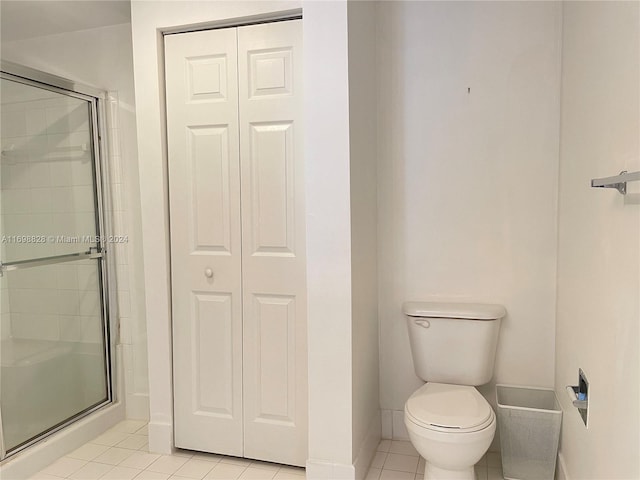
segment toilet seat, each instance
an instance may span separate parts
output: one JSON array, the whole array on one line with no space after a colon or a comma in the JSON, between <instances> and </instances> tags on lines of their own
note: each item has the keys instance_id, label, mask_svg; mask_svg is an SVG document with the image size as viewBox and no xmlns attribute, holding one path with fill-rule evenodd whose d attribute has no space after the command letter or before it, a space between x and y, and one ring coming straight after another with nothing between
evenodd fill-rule
<instances>
[{"instance_id":1,"label":"toilet seat","mask_svg":"<svg viewBox=\"0 0 640 480\"><path fill-rule=\"evenodd\" d=\"M495 414L485 398L473 386L456 385L433 383L428 383L413 393L406 403L405 408L406 419L420 427L435 431L451 433L470 433L485 429L495 421Z\"/></svg>"}]
</instances>

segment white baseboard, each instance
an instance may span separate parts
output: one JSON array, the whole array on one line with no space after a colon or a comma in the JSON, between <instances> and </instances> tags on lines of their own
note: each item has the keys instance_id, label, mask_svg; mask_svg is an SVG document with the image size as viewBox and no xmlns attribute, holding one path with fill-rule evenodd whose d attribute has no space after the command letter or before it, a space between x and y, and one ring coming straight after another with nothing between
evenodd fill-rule
<instances>
[{"instance_id":1,"label":"white baseboard","mask_svg":"<svg viewBox=\"0 0 640 480\"><path fill-rule=\"evenodd\" d=\"M409 435L404 423L404 410L381 410L382 432L382 438L388 439L405 440L409 440Z\"/></svg>"},{"instance_id":2,"label":"white baseboard","mask_svg":"<svg viewBox=\"0 0 640 480\"><path fill-rule=\"evenodd\" d=\"M404 423L404 411L402 410L400 411L393 411L393 439L404 440L409 440L409 436L408 432Z\"/></svg>"},{"instance_id":3,"label":"white baseboard","mask_svg":"<svg viewBox=\"0 0 640 480\"><path fill-rule=\"evenodd\" d=\"M566 462L565 461L561 451L560 453L559 451L556 472L556 480L570 480L570 478L567 472Z\"/></svg>"},{"instance_id":4,"label":"white baseboard","mask_svg":"<svg viewBox=\"0 0 640 480\"><path fill-rule=\"evenodd\" d=\"M366 436L361 446L354 462L355 480L363 480L366 476L370 465L377 450L381 437L381 422L380 411L377 411L373 417L369 425Z\"/></svg>"},{"instance_id":5,"label":"white baseboard","mask_svg":"<svg viewBox=\"0 0 640 480\"><path fill-rule=\"evenodd\" d=\"M306 480L355 480L355 469L354 465L346 464L336 464L313 460L307 460L306 467Z\"/></svg>"},{"instance_id":6,"label":"white baseboard","mask_svg":"<svg viewBox=\"0 0 640 480\"><path fill-rule=\"evenodd\" d=\"M151 420L148 425L149 433L148 431L149 439L149 453L170 454L174 451L173 432L172 424L158 422Z\"/></svg>"},{"instance_id":7,"label":"white baseboard","mask_svg":"<svg viewBox=\"0 0 640 480\"><path fill-rule=\"evenodd\" d=\"M393 439L393 415L391 410L381 410L381 435L383 439Z\"/></svg>"}]
</instances>

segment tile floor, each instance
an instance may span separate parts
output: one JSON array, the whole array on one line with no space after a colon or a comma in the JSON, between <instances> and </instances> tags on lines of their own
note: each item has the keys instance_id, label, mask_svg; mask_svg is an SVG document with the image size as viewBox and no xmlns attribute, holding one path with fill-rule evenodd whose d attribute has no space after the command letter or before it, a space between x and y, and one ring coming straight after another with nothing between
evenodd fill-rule
<instances>
[{"instance_id":1,"label":"tile floor","mask_svg":"<svg viewBox=\"0 0 640 480\"><path fill-rule=\"evenodd\" d=\"M30 480L58 480L62 479L83 480L301 480L305 478L305 469L240 458L186 451L179 451L171 455L164 455L149 453L146 421L126 420L76 450L61 458L33 476ZM381 440L365 480L423 480L424 461L418 454L409 441ZM476 480L503 480L499 454L489 453L475 466Z\"/></svg>"},{"instance_id":2,"label":"tile floor","mask_svg":"<svg viewBox=\"0 0 640 480\"><path fill-rule=\"evenodd\" d=\"M59 480L63 478L77 480L200 480L204 479L227 480L303 480L305 475L304 469L234 457L230 457L186 451L180 451L171 455L161 455L148 452L147 422L126 420L74 451L53 463L32 477L33 480Z\"/></svg>"},{"instance_id":3,"label":"tile floor","mask_svg":"<svg viewBox=\"0 0 640 480\"><path fill-rule=\"evenodd\" d=\"M409 441L387 440L381 440L365 480L423 480L424 461ZM475 467L476 480L503 480L500 455L498 453L489 452Z\"/></svg>"}]
</instances>

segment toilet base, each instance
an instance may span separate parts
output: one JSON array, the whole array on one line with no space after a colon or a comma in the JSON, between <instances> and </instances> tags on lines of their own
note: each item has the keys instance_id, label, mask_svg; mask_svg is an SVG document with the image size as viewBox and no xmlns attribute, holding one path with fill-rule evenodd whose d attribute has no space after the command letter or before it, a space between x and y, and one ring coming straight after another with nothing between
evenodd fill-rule
<instances>
[{"instance_id":1,"label":"toilet base","mask_svg":"<svg viewBox=\"0 0 640 480\"><path fill-rule=\"evenodd\" d=\"M427 462L425 466L424 480L475 480L475 475L474 466L464 470L445 470Z\"/></svg>"}]
</instances>

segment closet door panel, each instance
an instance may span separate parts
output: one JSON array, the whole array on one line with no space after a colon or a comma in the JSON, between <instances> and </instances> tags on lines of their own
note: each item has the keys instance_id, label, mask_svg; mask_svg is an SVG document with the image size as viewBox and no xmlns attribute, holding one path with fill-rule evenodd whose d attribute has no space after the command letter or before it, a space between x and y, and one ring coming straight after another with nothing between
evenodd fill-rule
<instances>
[{"instance_id":1,"label":"closet door panel","mask_svg":"<svg viewBox=\"0 0 640 480\"><path fill-rule=\"evenodd\" d=\"M251 176L251 214L252 238L251 253L258 256L295 257L295 202L290 200L295 199L295 164L293 122L271 122L262 124L252 123L249 128L250 156L248 160Z\"/></svg>"},{"instance_id":2,"label":"closet door panel","mask_svg":"<svg viewBox=\"0 0 640 480\"><path fill-rule=\"evenodd\" d=\"M304 190L302 119L302 22L298 20L238 28L238 55L243 256L244 347L243 352L244 434L245 456L294 465L304 465L307 458L307 379Z\"/></svg>"},{"instance_id":3,"label":"closet door panel","mask_svg":"<svg viewBox=\"0 0 640 480\"><path fill-rule=\"evenodd\" d=\"M242 419L242 314L240 191L237 72L237 29L225 29L166 36L165 44L171 256L174 387L175 443L177 447L239 456L243 456Z\"/></svg>"}]
</instances>

